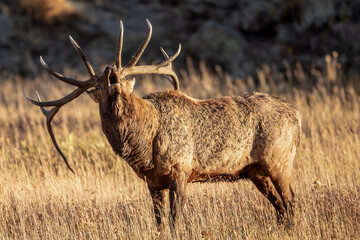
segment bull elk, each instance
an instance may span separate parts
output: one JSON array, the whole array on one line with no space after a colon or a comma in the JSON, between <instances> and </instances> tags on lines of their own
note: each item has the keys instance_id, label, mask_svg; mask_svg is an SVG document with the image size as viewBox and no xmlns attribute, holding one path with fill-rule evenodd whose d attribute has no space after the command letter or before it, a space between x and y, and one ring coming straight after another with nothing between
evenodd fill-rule
<instances>
[{"instance_id":1,"label":"bull elk","mask_svg":"<svg viewBox=\"0 0 360 240\"><path fill-rule=\"evenodd\" d=\"M180 44L176 53L171 57L161 48L165 60L155 65L136 66L151 37L152 29L150 22L146 20L149 28L147 36L135 54L126 65L122 67L121 58L123 43L123 25L120 20L120 32L114 65L106 68L101 76L96 75L86 56L75 41L70 36L70 41L84 62L90 77L87 81L79 81L62 75L53 70L40 58L41 63L50 74L64 82L77 87L74 91L59 100L42 102L38 94L38 102L25 96L30 102L40 107L47 120L47 127L53 143L70 170L73 171L57 143L50 123L60 108L85 92L99 105L102 129L114 151L129 164L138 176L146 181L153 201L156 221L161 224L165 193L168 189L172 220L175 221L185 202L185 192L187 183L223 180L234 181L241 179L250 179L261 193L272 203L280 220L291 215L294 201L294 197L290 185L290 176L296 151L299 144L301 131L301 121L299 113L287 103L279 98L263 93L254 93L243 96L224 97L213 99L200 100L192 98L180 91L178 79L172 68L172 62L180 52ZM167 76L175 89L152 93L142 98L133 95L135 78L128 79L127 76L138 74L159 74ZM54 107L46 111L44 107Z\"/></svg>"}]
</instances>

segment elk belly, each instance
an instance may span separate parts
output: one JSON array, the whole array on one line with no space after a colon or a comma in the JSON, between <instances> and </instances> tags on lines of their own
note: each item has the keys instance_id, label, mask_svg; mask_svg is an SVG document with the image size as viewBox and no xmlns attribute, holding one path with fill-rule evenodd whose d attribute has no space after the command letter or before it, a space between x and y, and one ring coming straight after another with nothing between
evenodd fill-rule
<instances>
[{"instance_id":1,"label":"elk belly","mask_svg":"<svg viewBox=\"0 0 360 240\"><path fill-rule=\"evenodd\" d=\"M211 158L202 161L198 161L191 174L189 178L188 182L199 181L211 181L228 180L230 181L238 179L238 173L245 167L250 164L254 162L250 155L250 150L239 149L240 150L231 150L224 151L222 155L217 158Z\"/></svg>"}]
</instances>

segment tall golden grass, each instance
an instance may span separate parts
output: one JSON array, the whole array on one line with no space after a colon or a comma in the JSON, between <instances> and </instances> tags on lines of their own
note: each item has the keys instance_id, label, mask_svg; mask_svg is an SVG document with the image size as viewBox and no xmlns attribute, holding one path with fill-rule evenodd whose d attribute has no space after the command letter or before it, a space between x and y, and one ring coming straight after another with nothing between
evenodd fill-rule
<instances>
[{"instance_id":1,"label":"tall golden grass","mask_svg":"<svg viewBox=\"0 0 360 240\"><path fill-rule=\"evenodd\" d=\"M257 85L252 78L235 79L217 69L217 74L210 74L203 63L198 69L189 61L189 70L180 73L181 85L184 92L193 97L205 98L226 95L238 95L256 90L280 95L300 111L303 120L302 139L295 161L292 182L297 196L296 221L291 228L277 224L273 207L255 188L250 182L242 181L234 183L190 184L187 191L188 199L184 214L176 229L172 234L167 224L163 232L158 232L153 215L151 201L145 183L137 178L125 161L114 154L101 131L97 105L85 95L65 106L55 118L53 122L55 134L63 150L76 173L72 174L67 168L52 145L44 125L44 118L38 108L25 101L22 90L34 97L34 89L39 91L43 99L58 99L72 88L51 78L45 73L32 80L19 77L1 80L0 105L0 239L215 239L357 239L360 235L360 97L359 76L344 76L335 56L326 56L326 67L321 70L312 69L310 73L304 72L299 64L284 74L271 72L269 67L263 66L257 70ZM135 94L139 96L171 86L162 78L147 77L137 81ZM67 75L77 76L73 71L64 69ZM77 75L81 80L87 77Z\"/></svg>"}]
</instances>

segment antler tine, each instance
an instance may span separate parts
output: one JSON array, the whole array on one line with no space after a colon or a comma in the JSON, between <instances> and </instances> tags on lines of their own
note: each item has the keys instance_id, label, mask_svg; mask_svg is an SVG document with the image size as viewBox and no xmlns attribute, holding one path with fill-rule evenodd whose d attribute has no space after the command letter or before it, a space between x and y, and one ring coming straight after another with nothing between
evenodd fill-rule
<instances>
[{"instance_id":1,"label":"antler tine","mask_svg":"<svg viewBox=\"0 0 360 240\"><path fill-rule=\"evenodd\" d=\"M166 60L158 64L157 65L157 66L162 67L168 65L171 67L172 66L171 62L180 54L181 49L181 45L179 42L179 46L177 51L174 55L169 58L167 54L163 48L161 46L160 51L161 49L162 53L166 59Z\"/></svg>"},{"instance_id":2,"label":"antler tine","mask_svg":"<svg viewBox=\"0 0 360 240\"><path fill-rule=\"evenodd\" d=\"M46 116L47 112L50 112L48 111L43 107L41 105L40 108L43 114ZM36 92L35 92L39 103L40 101L41 103L41 99L39 94L37 90ZM29 98L23 93L27 100Z\"/></svg>"},{"instance_id":3,"label":"antler tine","mask_svg":"<svg viewBox=\"0 0 360 240\"><path fill-rule=\"evenodd\" d=\"M148 34L144 41L135 54L135 56L132 56L131 60L129 62L126 66L127 67L132 67L136 65L144 51L148 44L150 40L152 33L152 26L148 19L146 19L147 25L148 23L149 31L148 29Z\"/></svg>"},{"instance_id":4,"label":"antler tine","mask_svg":"<svg viewBox=\"0 0 360 240\"><path fill-rule=\"evenodd\" d=\"M82 87L86 87L89 85L90 81L91 80L87 81L81 82L83 81L78 81L78 80L63 76L63 75L51 69L43 59L41 55L40 58L40 62L45 69L52 75L60 80L64 82L72 85L75 86L82 88Z\"/></svg>"},{"instance_id":5,"label":"antler tine","mask_svg":"<svg viewBox=\"0 0 360 240\"><path fill-rule=\"evenodd\" d=\"M65 156L61 150L55 138L52 128L51 122L54 117L59 110L61 106L54 106L51 110L47 111L44 107L40 106L40 108L43 114L45 115L46 119L46 123L47 129L52 140L53 144L63 159L69 170L74 174L76 174L75 173L68 162ZM36 91L38 102L41 102L41 99L39 93ZM25 97L28 99L26 96Z\"/></svg>"},{"instance_id":6,"label":"antler tine","mask_svg":"<svg viewBox=\"0 0 360 240\"><path fill-rule=\"evenodd\" d=\"M42 107L44 107L55 106L60 107L71 101L79 96L84 92L86 91L86 89L78 88L76 89L64 97L58 100L45 102L37 101L34 100L25 95L25 93L24 92L24 97L30 102L35 105Z\"/></svg>"},{"instance_id":7,"label":"antler tine","mask_svg":"<svg viewBox=\"0 0 360 240\"><path fill-rule=\"evenodd\" d=\"M160 48L160 49L166 60L167 59L169 58L169 57L165 50L161 47Z\"/></svg>"},{"instance_id":8,"label":"antler tine","mask_svg":"<svg viewBox=\"0 0 360 240\"><path fill-rule=\"evenodd\" d=\"M171 59L169 60L169 57L165 50L161 47L160 48L160 49L166 60L160 64L164 64L164 62L169 61L168 63L169 68L173 69L172 68L172 63L171 61L176 58L180 52L181 48L181 46L179 43L179 48L177 52L172 56L172 60ZM179 82L177 77L176 74L172 76L172 79L170 78L166 75L164 75L172 84L173 85L175 90L178 90L179 88Z\"/></svg>"},{"instance_id":9,"label":"antler tine","mask_svg":"<svg viewBox=\"0 0 360 240\"><path fill-rule=\"evenodd\" d=\"M92 78L95 77L95 73L89 61L84 53L74 39L69 35L69 40L70 38L71 43L75 49L79 54L83 61L86 67L89 74Z\"/></svg>"},{"instance_id":10,"label":"antler tine","mask_svg":"<svg viewBox=\"0 0 360 240\"><path fill-rule=\"evenodd\" d=\"M121 20L120 21L120 30L118 42L117 49L116 57L115 62L115 64L118 70L119 69L121 68L121 59L123 44L123 24Z\"/></svg>"},{"instance_id":11,"label":"antler tine","mask_svg":"<svg viewBox=\"0 0 360 240\"><path fill-rule=\"evenodd\" d=\"M167 58L168 56L166 52L162 49L162 52L167 59L159 63L160 64L152 65L138 66L128 67L130 68L125 67L123 70L123 76L139 74L156 74L169 75L172 79L172 81L171 81L173 85L175 90L179 90L179 82L177 76L174 71L173 71L171 62L178 56L181 50L181 46L179 43L179 47L176 53L172 56L168 58Z\"/></svg>"}]
</instances>

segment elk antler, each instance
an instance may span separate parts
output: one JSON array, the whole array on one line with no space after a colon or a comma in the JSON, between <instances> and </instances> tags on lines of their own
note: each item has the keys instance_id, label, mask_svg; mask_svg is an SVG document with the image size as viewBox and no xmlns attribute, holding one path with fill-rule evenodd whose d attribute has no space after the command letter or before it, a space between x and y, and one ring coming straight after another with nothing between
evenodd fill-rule
<instances>
[{"instance_id":1,"label":"elk antler","mask_svg":"<svg viewBox=\"0 0 360 240\"><path fill-rule=\"evenodd\" d=\"M130 75L143 74L161 74L166 76L173 85L175 90L179 90L179 82L177 76L173 70L171 62L178 56L181 50L181 45L179 44L178 50L174 55L169 58L166 52L161 48L161 50L166 59L158 64L154 65L135 66L139 60L150 40L152 32L152 27L150 22L146 19L147 24L149 29L147 35L145 39L137 51L132 57L128 64L124 67L121 67L121 59L123 40L123 25L120 20L120 32L116 58L116 66L119 70L123 77ZM171 76L170 80L167 76Z\"/></svg>"},{"instance_id":2,"label":"elk antler","mask_svg":"<svg viewBox=\"0 0 360 240\"><path fill-rule=\"evenodd\" d=\"M40 106L42 112L46 118L46 125L52 141L55 147L65 162L70 171L74 172L70 166L65 156L57 143L52 129L51 122L54 117L62 106L75 99L90 88L95 86L96 81L98 78L93 69L86 56L79 46L71 36L69 36L72 45L79 54L85 65L91 78L85 81L80 81L65 76L51 69L44 61L40 55L40 61L43 67L53 76L66 83L77 87L77 89L60 99L53 101L42 102L38 93L36 92L38 101L31 99L24 94L25 98L34 105ZM162 74L166 76L173 85L175 90L179 89L179 84L178 79L174 71L173 72L171 62L179 55L181 48L180 44L177 52L173 56L169 57L165 51L161 48L162 53L165 57L165 60L156 65L140 66L135 66L139 60L150 40L152 32L152 27L150 22L146 19L149 28L147 36L144 41L129 62L125 67L121 67L121 57L123 45L123 24L120 20L120 33L117 48L115 62L116 67L123 77L128 75L143 74ZM47 110L43 107L53 107L49 110Z\"/></svg>"},{"instance_id":3,"label":"elk antler","mask_svg":"<svg viewBox=\"0 0 360 240\"><path fill-rule=\"evenodd\" d=\"M118 70L119 69L121 68L121 56L123 45L123 24L121 20L120 21L120 29L119 38L118 42L116 55L115 64Z\"/></svg>"},{"instance_id":4,"label":"elk antler","mask_svg":"<svg viewBox=\"0 0 360 240\"><path fill-rule=\"evenodd\" d=\"M62 106L68 103L79 96L88 89L95 85L96 76L94 71L87 58L77 43L73 39L70 35L69 37L71 42L73 46L77 51L85 64L90 76L90 79L86 81L80 81L70 78L66 77L61 74L56 72L49 67L40 56L40 61L43 67L52 75L62 81L71 85L79 87L64 97L58 100L45 102L42 102L37 91L36 93L38 101L31 99L24 94L25 98L30 102L35 105L40 106L42 112L46 118L46 123L48 132L55 147L65 162L70 171L74 173L74 172L60 148L56 140L52 129L51 122L54 117ZM47 110L43 107L49 107L52 106L51 110Z\"/></svg>"}]
</instances>

